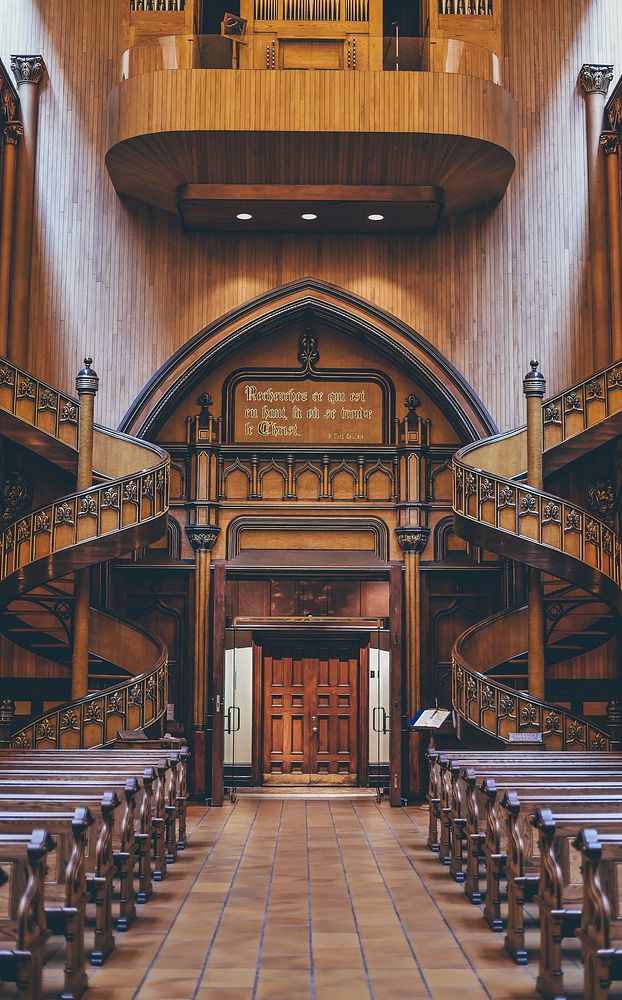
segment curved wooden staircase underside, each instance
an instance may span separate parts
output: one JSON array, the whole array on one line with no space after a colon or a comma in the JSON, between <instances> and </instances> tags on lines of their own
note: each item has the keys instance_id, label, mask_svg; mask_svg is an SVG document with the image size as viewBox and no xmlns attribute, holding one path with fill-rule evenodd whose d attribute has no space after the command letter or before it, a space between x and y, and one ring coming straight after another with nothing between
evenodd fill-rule
<instances>
[{"instance_id":1,"label":"curved wooden staircase underside","mask_svg":"<svg viewBox=\"0 0 622 1000\"><path fill-rule=\"evenodd\" d=\"M454 517L457 534L471 542L546 573L546 600L559 606L563 627L555 643L546 648L550 658L570 658L582 649L576 636L589 634L584 650L607 641L618 629L622 612L621 542L610 526L579 506L550 493L526 486L527 436L525 427L466 446L454 456ZM555 704L541 701L498 681L493 674L502 664L524 655L528 647L526 607L500 613L473 626L457 638L452 653L453 707L461 720L498 745L512 745L509 735L542 733L543 744L548 749L602 750L611 746L608 734L587 720ZM622 432L622 360L542 404L545 476L557 471Z\"/></svg>"},{"instance_id":2,"label":"curved wooden staircase underside","mask_svg":"<svg viewBox=\"0 0 622 1000\"><path fill-rule=\"evenodd\" d=\"M45 597L56 594L50 583L78 570L124 554L158 540L166 533L170 456L156 446L95 425L93 448L93 487L60 498L17 519L2 532L0 554L0 629L14 642L37 651L49 659L66 664L71 663L71 628L45 604ZM60 706L32 720L11 737L14 747L50 748L98 747L116 738L117 730L149 725L165 715L167 685L167 650L159 639L133 623L91 607L89 639L92 661L108 664L125 678L106 689ZM0 434L75 475L81 403L0 358ZM63 579L55 598L65 604L64 615L72 618L72 581Z\"/></svg>"}]
</instances>

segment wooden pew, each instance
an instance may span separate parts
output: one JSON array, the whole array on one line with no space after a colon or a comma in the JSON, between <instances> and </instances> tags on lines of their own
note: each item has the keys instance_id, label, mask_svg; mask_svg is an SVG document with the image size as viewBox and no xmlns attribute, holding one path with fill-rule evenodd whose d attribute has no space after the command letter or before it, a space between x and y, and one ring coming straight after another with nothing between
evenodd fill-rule
<instances>
[{"instance_id":1,"label":"wooden pew","mask_svg":"<svg viewBox=\"0 0 622 1000\"><path fill-rule=\"evenodd\" d=\"M160 882L166 875L167 863L175 860L177 843L176 824L179 817L181 835L185 845L185 820L186 794L184 785L183 794L179 794L178 777L180 761L173 754L169 757L153 758L157 779L152 789L153 858L154 866L153 879ZM51 751L29 752L27 760L21 757L16 758L11 773L15 775L17 765L32 768L43 773L45 766L56 769L66 767L76 770L77 766L72 757L73 752ZM117 752L108 751L105 757L100 757L101 774L116 774L119 779L126 776L132 768L132 761L117 765L121 755ZM149 898L150 891L145 884L140 891L139 901L143 902ZM97 756L85 764L91 774L97 765ZM136 760L133 765L137 770L143 763ZM114 771L108 762L110 757L114 758ZM4 763L0 754L0 766ZM92 751L84 751L85 756ZM182 770L185 775L185 763Z\"/></svg>"},{"instance_id":2,"label":"wooden pew","mask_svg":"<svg viewBox=\"0 0 622 1000\"><path fill-rule=\"evenodd\" d=\"M55 847L54 842L45 829L37 828L27 837L0 837L0 862L6 882L7 878L7 866L11 868L8 905L3 924L7 937L15 937L15 948L0 948L0 981L15 983L20 996L29 1000L40 1000L42 992L43 951L49 934L46 923L44 885L47 855Z\"/></svg>"},{"instance_id":3,"label":"wooden pew","mask_svg":"<svg viewBox=\"0 0 622 1000\"><path fill-rule=\"evenodd\" d=\"M161 761L165 761L167 770L164 794L164 825L162 849L156 852L158 859L155 876L157 882L166 875L166 862L171 863L176 859L177 851L186 848L187 769L188 752L186 747L180 751L98 750L80 750L72 751L46 750L28 751L0 750L0 768L4 761L29 763L39 766L50 764L54 768L60 763L66 763L73 767L80 763L90 767L99 763L105 766L121 766L128 772L132 765L159 766Z\"/></svg>"},{"instance_id":4,"label":"wooden pew","mask_svg":"<svg viewBox=\"0 0 622 1000\"><path fill-rule=\"evenodd\" d=\"M0 779L0 803L6 803L7 799L19 802L22 808L27 808L30 796L37 794L45 788L45 795L61 796L64 805L83 801L84 796L95 795L101 797L106 791L114 791L120 800L125 800L125 809L118 827L118 833L112 845L112 865L119 877L120 889L119 911L117 921L117 928L122 931L127 930L136 915L133 884L135 857L135 816L137 799L140 803L145 793L135 777L127 779L124 784L119 784L114 780L97 779L86 781L77 776L72 780L65 775L57 779L48 776L47 780L41 782L38 777L7 779Z\"/></svg>"},{"instance_id":5,"label":"wooden pew","mask_svg":"<svg viewBox=\"0 0 622 1000\"><path fill-rule=\"evenodd\" d=\"M482 897L480 889L480 864L494 852L498 851L498 843L490 848L490 797L495 798L496 784L502 789L519 784L535 784L568 782L573 775L576 784L593 783L595 775L602 785L610 785L616 779L622 782L622 760L614 763L601 762L593 769L581 762L568 761L568 754L565 762L554 762L544 768L535 760L500 764L491 762L463 767L455 760L444 769L441 796L442 823L444 831L452 829L448 848L450 874L457 881L464 882L466 895L473 902L479 904ZM465 844L467 849L466 877L463 872ZM442 837L448 837L443 831Z\"/></svg>"},{"instance_id":6,"label":"wooden pew","mask_svg":"<svg viewBox=\"0 0 622 1000\"><path fill-rule=\"evenodd\" d=\"M429 784L428 791L429 813L428 848L437 852L440 847L438 828L440 820L441 785L442 780L441 767L446 766L452 761L463 767L480 765L527 764L533 762L535 766L550 766L555 763L565 764L570 756L576 765L584 761L591 765L601 761L613 762L617 761L622 765L622 753L610 752L604 753L586 752L544 752L540 750L520 751L467 751L463 750L447 751L430 750L427 755L429 768Z\"/></svg>"},{"instance_id":7,"label":"wooden pew","mask_svg":"<svg viewBox=\"0 0 622 1000\"><path fill-rule=\"evenodd\" d=\"M524 926L524 904L534 900L539 889L540 865L533 858L530 845L526 850L525 844L534 832L531 821L538 809L548 808L557 815L581 812L586 819L592 814L615 813L622 809L621 793L586 795L585 788L579 797L576 793L548 794L526 791L520 793L510 790L504 794L501 804L507 815L507 862L506 867L508 911L505 941L505 948L518 964L525 964L527 960Z\"/></svg>"},{"instance_id":8,"label":"wooden pew","mask_svg":"<svg viewBox=\"0 0 622 1000\"><path fill-rule=\"evenodd\" d=\"M598 760L591 763L566 759L547 762L540 756L514 762L506 756L502 761L471 762L466 768L459 760L452 759L441 765L440 805L439 809L440 821L439 858L443 863L448 864L451 877L458 882L464 882L463 857L467 823L468 787L471 780L496 777L507 782L514 777L535 778L566 774L571 766L579 778L601 774L609 776L612 772L618 774L622 781L622 759L615 762Z\"/></svg>"},{"instance_id":9,"label":"wooden pew","mask_svg":"<svg viewBox=\"0 0 622 1000\"><path fill-rule=\"evenodd\" d=\"M115 869L113 858L113 849L115 813L121 803L115 791L110 791L103 794L80 795L80 804L89 808L97 820L101 823L98 832L92 871L87 873L86 880L91 900L95 905L94 945L91 956L91 964L100 966L114 948L112 909L113 880ZM67 797L63 795L47 794L22 796L17 802L15 795L0 794L0 813L9 812L40 814L66 811L68 807Z\"/></svg>"},{"instance_id":10,"label":"wooden pew","mask_svg":"<svg viewBox=\"0 0 622 1000\"><path fill-rule=\"evenodd\" d=\"M622 834L622 809L617 812L587 814L579 811L563 814L546 808L537 810L530 823L539 834L539 879L536 900L539 909L540 931L539 969L537 981L537 989L546 1000L552 1000L563 995L562 939L574 936L581 923L582 911L583 884L580 868L580 855L574 847L574 842L586 823L594 824L603 834Z\"/></svg>"},{"instance_id":11,"label":"wooden pew","mask_svg":"<svg viewBox=\"0 0 622 1000\"><path fill-rule=\"evenodd\" d=\"M47 929L51 934L63 935L65 943L64 983L62 997L66 1000L78 1000L87 985L84 945L86 906L89 897L86 884L85 857L94 818L87 807L78 807L72 812L53 814L28 814L0 813L0 845L20 838L25 843L29 842L33 828L42 823L49 835L56 843L56 867L48 866L45 881L46 904L45 911Z\"/></svg>"},{"instance_id":12,"label":"wooden pew","mask_svg":"<svg viewBox=\"0 0 622 1000\"><path fill-rule=\"evenodd\" d=\"M622 835L605 833L588 828L581 831L575 841L575 847L582 853L583 899L581 924L576 934L581 942L584 974L584 996L590 1000L607 1000L611 982L622 980L622 894L620 888L620 875L622 863Z\"/></svg>"}]
</instances>

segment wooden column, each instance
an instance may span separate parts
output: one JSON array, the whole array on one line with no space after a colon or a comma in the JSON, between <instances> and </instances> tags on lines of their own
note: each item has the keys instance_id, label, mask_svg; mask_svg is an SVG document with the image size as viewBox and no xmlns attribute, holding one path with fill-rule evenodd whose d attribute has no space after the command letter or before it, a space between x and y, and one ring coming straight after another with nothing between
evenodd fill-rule
<instances>
[{"instance_id":1,"label":"wooden column","mask_svg":"<svg viewBox=\"0 0 622 1000\"><path fill-rule=\"evenodd\" d=\"M21 122L9 119L4 126L2 136L3 145L2 170L2 187L0 195L0 356L6 357L8 353L9 333L9 315L11 292L11 275L16 172L18 143L24 134Z\"/></svg>"},{"instance_id":2,"label":"wooden column","mask_svg":"<svg viewBox=\"0 0 622 1000\"><path fill-rule=\"evenodd\" d=\"M39 86L45 71L45 65L40 55L11 55L11 66L18 88L22 120L24 127L24 138L21 144L17 168L14 223L15 231L13 251L12 288L10 314L9 356L14 363L21 366L26 366L28 359L29 312L32 248L34 188L38 129Z\"/></svg>"},{"instance_id":3,"label":"wooden column","mask_svg":"<svg viewBox=\"0 0 622 1000\"><path fill-rule=\"evenodd\" d=\"M600 152L600 137L602 129L606 94L613 75L612 65L584 64L580 71L579 78L584 92L586 104L586 134L588 178L590 249L592 300L592 353L595 368L605 367L610 357L609 316L609 292L607 248L606 194L603 158Z\"/></svg>"},{"instance_id":4,"label":"wooden column","mask_svg":"<svg viewBox=\"0 0 622 1000\"><path fill-rule=\"evenodd\" d=\"M406 681L406 712L410 719L421 706L421 677L420 616L421 612L420 601L420 557L426 545L429 535L429 528L416 526L395 529L398 542L404 554L405 576L405 626L404 630Z\"/></svg>"},{"instance_id":5,"label":"wooden column","mask_svg":"<svg viewBox=\"0 0 622 1000\"><path fill-rule=\"evenodd\" d=\"M543 593L541 571L531 568L530 573L528 612L528 689L531 696L544 700L545 692L545 657ZM528 484L541 490L543 486L542 456L543 449L542 401L546 386L545 378L538 370L538 361L530 361L531 370L523 379L523 390L527 400L527 438Z\"/></svg>"},{"instance_id":6,"label":"wooden column","mask_svg":"<svg viewBox=\"0 0 622 1000\"><path fill-rule=\"evenodd\" d=\"M90 572L88 567L77 571L74 575L74 605L72 667L72 699L84 697L88 692L90 589ZM93 440L94 402L99 383L98 376L92 368L92 357L83 359L85 365L76 378L76 387L80 400L80 414L78 434L78 466L76 487L77 491L88 489L93 483Z\"/></svg>"},{"instance_id":7,"label":"wooden column","mask_svg":"<svg viewBox=\"0 0 622 1000\"><path fill-rule=\"evenodd\" d=\"M392 563L390 569L390 580L389 613L390 623L390 717L389 740L390 753L389 788L389 799L391 806L400 806L402 801L402 726L403 706L402 685L403 663L403 572L401 564Z\"/></svg>"},{"instance_id":8,"label":"wooden column","mask_svg":"<svg viewBox=\"0 0 622 1000\"><path fill-rule=\"evenodd\" d=\"M404 554L404 632L405 688L405 713L406 724L422 706L421 655L421 604L420 581L420 557L427 543L429 535L429 528L420 526L396 528L398 542ZM421 789L420 758L420 734L408 732L405 741L405 756L408 761L408 793L418 794Z\"/></svg>"},{"instance_id":9,"label":"wooden column","mask_svg":"<svg viewBox=\"0 0 622 1000\"><path fill-rule=\"evenodd\" d=\"M219 535L219 528L208 525L193 525L185 527L186 533L195 555L195 599L194 632L193 699L193 752L194 770L193 793L198 796L206 797L208 783L208 764L210 749L207 745L210 682L209 675L209 628L211 551Z\"/></svg>"},{"instance_id":10,"label":"wooden column","mask_svg":"<svg viewBox=\"0 0 622 1000\"><path fill-rule=\"evenodd\" d=\"M615 361L622 358L622 241L620 193L620 151L622 144L622 135L615 131L604 131L600 137L600 145L605 156L606 170L609 259L609 276L611 323L611 355L608 361Z\"/></svg>"}]
</instances>

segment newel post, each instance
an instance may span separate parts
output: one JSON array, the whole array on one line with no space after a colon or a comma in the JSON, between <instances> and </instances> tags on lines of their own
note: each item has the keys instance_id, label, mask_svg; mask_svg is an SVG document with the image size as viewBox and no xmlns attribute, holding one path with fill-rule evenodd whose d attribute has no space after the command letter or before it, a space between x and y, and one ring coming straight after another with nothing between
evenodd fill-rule
<instances>
[{"instance_id":1,"label":"newel post","mask_svg":"<svg viewBox=\"0 0 622 1000\"><path fill-rule=\"evenodd\" d=\"M527 401L527 440L528 484L537 489L543 489L543 440L542 401L546 387L546 381L542 373L538 371L538 361L530 361L531 369L525 376L523 382L523 391ZM528 690L530 695L543 700L545 692L544 604L541 571L531 568L530 573L528 614Z\"/></svg>"},{"instance_id":2,"label":"newel post","mask_svg":"<svg viewBox=\"0 0 622 1000\"><path fill-rule=\"evenodd\" d=\"M88 567L78 570L74 575L74 615L72 665L72 700L83 697L88 693L89 641L90 587L90 572ZM79 492L92 486L93 476L93 444L94 402L99 384L98 376L92 368L92 357L83 359L85 365L76 378L76 387L80 401L80 411L78 437L78 463L76 488Z\"/></svg>"}]
</instances>

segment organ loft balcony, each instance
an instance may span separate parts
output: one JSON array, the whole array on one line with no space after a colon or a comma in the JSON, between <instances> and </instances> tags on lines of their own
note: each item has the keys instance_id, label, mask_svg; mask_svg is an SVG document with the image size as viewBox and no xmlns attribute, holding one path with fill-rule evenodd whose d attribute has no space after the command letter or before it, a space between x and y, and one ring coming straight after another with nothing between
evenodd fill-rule
<instances>
[{"instance_id":1,"label":"organ loft balcony","mask_svg":"<svg viewBox=\"0 0 622 1000\"><path fill-rule=\"evenodd\" d=\"M503 83L502 0L381 0L241 0L232 12L209 0L197 7L194 0L117 0L123 4L126 48L122 53L119 82L108 96L107 170L118 193L178 215L185 230L208 232L254 232L433 233L442 217L503 197L515 165L515 106Z\"/></svg>"}]
</instances>

